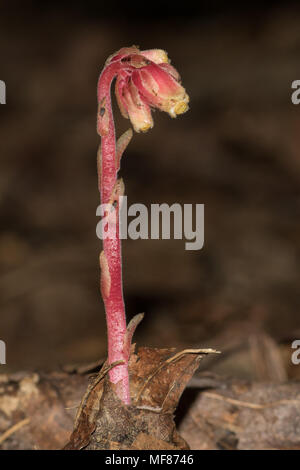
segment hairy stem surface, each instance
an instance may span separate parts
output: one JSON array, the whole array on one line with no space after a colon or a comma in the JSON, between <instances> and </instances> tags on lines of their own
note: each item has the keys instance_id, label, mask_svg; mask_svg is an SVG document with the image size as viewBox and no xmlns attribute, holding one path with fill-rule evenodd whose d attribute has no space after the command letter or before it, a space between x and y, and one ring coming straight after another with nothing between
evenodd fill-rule
<instances>
[{"instance_id":1,"label":"hairy stem surface","mask_svg":"<svg viewBox=\"0 0 300 470\"><path fill-rule=\"evenodd\" d=\"M118 165L116 158L116 149L115 128L113 118L110 93L112 81L119 69L118 63L113 63L105 68L99 79L98 86L98 100L99 106L97 124L97 130L101 137L101 149L98 153L98 170L99 188L101 199L101 204L106 204L106 215L113 214L107 218L107 224L102 224L103 251L100 256L101 274L101 290L105 306L108 337L108 359L110 364L121 360L125 362L110 370L109 375L111 382L117 385L116 390L119 397L124 403L129 404L130 400L128 366L128 354L124 347L126 332L126 322L122 283L122 268L121 245L119 230L119 198L122 194L123 187L122 181L117 179Z\"/></svg>"}]
</instances>

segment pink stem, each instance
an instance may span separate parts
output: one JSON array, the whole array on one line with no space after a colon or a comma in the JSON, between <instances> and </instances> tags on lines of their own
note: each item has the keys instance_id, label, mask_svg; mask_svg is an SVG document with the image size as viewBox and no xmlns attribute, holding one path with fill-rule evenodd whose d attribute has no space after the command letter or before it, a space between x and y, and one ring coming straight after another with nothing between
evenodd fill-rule
<instances>
[{"instance_id":1,"label":"pink stem","mask_svg":"<svg viewBox=\"0 0 300 470\"><path fill-rule=\"evenodd\" d=\"M126 330L126 322L122 283L122 270L121 247L119 232L119 202L118 197L113 201L116 212L116 227L115 236L107 238L103 237L103 249L105 257L104 268L102 265L102 281L105 285L102 291L106 314L108 341L108 359L110 364L116 361L124 361L124 364L119 365L110 370L109 375L111 383L117 384L116 391L120 399L126 404L130 404L130 399L128 365L128 355L125 350L124 345ZM117 180L117 174L115 128L113 118L110 93L112 81L120 69L120 62L113 62L104 69L99 79L98 86L98 100L99 104L97 126L98 132L101 136L101 150L102 158L98 165L99 188L102 204L107 204L112 201L112 196Z\"/></svg>"}]
</instances>

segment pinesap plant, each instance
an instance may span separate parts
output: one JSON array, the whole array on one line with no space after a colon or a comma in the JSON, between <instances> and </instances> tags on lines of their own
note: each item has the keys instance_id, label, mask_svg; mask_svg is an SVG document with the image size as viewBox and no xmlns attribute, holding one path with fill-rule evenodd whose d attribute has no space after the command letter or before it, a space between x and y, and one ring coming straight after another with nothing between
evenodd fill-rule
<instances>
[{"instance_id":1,"label":"pinesap plant","mask_svg":"<svg viewBox=\"0 0 300 470\"><path fill-rule=\"evenodd\" d=\"M122 265L119 217L121 197L124 193L123 179L118 178L121 157L133 134L132 129L128 130L116 141L111 99L111 86L114 79L116 97L122 115L130 120L135 132L145 132L154 126L150 109L155 108L168 113L172 118L188 110L189 97L181 84L180 77L176 69L171 65L166 52L159 49L140 51L138 47L134 46L121 49L109 57L99 78L97 91L98 99L97 131L101 138L101 144L99 148L97 160L98 170L98 178L101 203L105 208L104 214L105 222L102 226L103 249L100 255L101 279L101 292L105 306L108 341L108 364L118 363L109 372L110 381L116 385L116 393L125 404L130 405L128 364L130 353L131 340L137 321L130 322L127 328L126 321L122 282Z\"/></svg>"}]
</instances>

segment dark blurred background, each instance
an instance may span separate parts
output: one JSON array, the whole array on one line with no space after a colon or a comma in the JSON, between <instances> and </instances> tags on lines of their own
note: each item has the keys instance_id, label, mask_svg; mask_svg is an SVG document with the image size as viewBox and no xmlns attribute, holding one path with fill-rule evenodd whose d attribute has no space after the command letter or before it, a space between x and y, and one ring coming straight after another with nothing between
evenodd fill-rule
<instances>
[{"instance_id":1,"label":"dark blurred background","mask_svg":"<svg viewBox=\"0 0 300 470\"><path fill-rule=\"evenodd\" d=\"M160 112L154 113L155 127L145 135L135 135L123 158L121 172L124 179L129 203L205 203L205 247L200 251L184 251L184 241L152 240L123 241L124 291L128 319L140 312L147 313L135 336L139 345L163 347L213 347L223 350L223 356L205 365L210 370L249 378L282 380L299 375L298 368L290 363L291 341L300 338L299 312L300 212L300 108L291 103L291 82L300 78L300 9L296 2L227 2L205 1L155 5L149 2L118 4L58 2L1 2L0 27L0 77L7 85L7 104L0 106L0 313L0 338L7 343L7 366L1 366L1 372L29 369L52 369L69 364L93 362L106 355L106 331L104 310L98 287L99 276L98 257L100 243L95 234L97 219L95 213L99 201L96 170L96 155L99 139L96 133L96 83L106 58L121 47L135 44L143 48L164 48L179 71L191 99L190 111L174 121ZM115 108L118 134L129 127L129 122L121 118Z\"/></svg>"}]
</instances>

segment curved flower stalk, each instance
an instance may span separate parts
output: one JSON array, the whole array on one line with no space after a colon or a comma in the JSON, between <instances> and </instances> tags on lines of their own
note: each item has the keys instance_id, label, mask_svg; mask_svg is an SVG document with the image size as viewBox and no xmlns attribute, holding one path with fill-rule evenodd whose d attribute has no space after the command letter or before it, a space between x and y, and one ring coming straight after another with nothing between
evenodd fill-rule
<instances>
[{"instance_id":1,"label":"curved flower stalk","mask_svg":"<svg viewBox=\"0 0 300 470\"><path fill-rule=\"evenodd\" d=\"M172 117L185 112L188 108L189 98L181 84L179 75L175 68L170 64L165 51L157 49L141 51L135 46L123 48L108 58L99 79L98 86L98 101L97 130L101 138L101 147L98 152L98 174L101 203L105 205L105 222L102 227L103 250L100 255L101 279L101 291L105 306L108 335L108 358L109 364L119 361L124 361L110 370L110 381L116 385L116 390L119 397L125 404L130 404L128 366L131 338L138 321L131 322L126 330L126 323L122 284L122 273L121 246L119 232L119 220L120 198L124 193L124 185L122 179L118 179L117 175L120 165L120 159L132 136L131 128L122 135L116 144L111 101L111 83L116 77L115 91L120 111L125 118L129 118L136 132L144 132L153 127L151 108L156 108L166 112Z\"/></svg>"}]
</instances>

